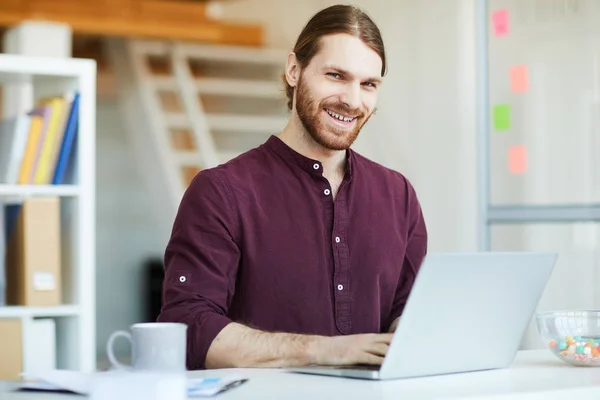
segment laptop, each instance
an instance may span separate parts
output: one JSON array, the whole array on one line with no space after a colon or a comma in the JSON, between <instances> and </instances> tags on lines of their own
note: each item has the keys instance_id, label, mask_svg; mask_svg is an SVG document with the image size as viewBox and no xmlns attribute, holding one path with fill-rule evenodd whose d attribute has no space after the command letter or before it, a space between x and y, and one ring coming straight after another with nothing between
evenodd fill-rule
<instances>
[{"instance_id":1,"label":"laptop","mask_svg":"<svg viewBox=\"0 0 600 400\"><path fill-rule=\"evenodd\" d=\"M314 366L285 368L292 372L380 380L406 378L505 368L513 362L524 334L534 314L558 258L555 253L540 253L480 252L476 253L432 253L425 257L382 365L324 366Z\"/></svg>"}]
</instances>

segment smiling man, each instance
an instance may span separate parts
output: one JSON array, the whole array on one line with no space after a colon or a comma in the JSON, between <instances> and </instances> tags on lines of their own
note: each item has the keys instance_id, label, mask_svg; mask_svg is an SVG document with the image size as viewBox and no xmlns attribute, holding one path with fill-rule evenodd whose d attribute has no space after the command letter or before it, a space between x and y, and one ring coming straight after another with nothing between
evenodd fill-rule
<instances>
[{"instance_id":1,"label":"smiling man","mask_svg":"<svg viewBox=\"0 0 600 400\"><path fill-rule=\"evenodd\" d=\"M427 230L415 190L404 176L363 157L350 148L374 111L386 63L383 41L376 25L361 9L341 4L320 11L306 24L286 62L284 79L290 112L290 120L281 133L270 137L264 144L223 165L200 172L191 183L182 200L166 252L162 310L158 320L182 322L188 325L187 362L189 369L233 367L271 367L323 365L381 364L427 249Z\"/></svg>"}]
</instances>

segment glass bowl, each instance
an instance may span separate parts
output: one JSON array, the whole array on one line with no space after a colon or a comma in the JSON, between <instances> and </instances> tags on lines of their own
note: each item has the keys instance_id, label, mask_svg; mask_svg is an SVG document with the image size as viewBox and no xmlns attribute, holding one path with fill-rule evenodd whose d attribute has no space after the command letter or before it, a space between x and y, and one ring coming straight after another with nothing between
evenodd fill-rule
<instances>
[{"instance_id":1,"label":"glass bowl","mask_svg":"<svg viewBox=\"0 0 600 400\"><path fill-rule=\"evenodd\" d=\"M550 351L561 360L576 366L600 367L600 310L566 310L564 311L554 311L538 313L536 317L537 327L543 341Z\"/></svg>"}]
</instances>

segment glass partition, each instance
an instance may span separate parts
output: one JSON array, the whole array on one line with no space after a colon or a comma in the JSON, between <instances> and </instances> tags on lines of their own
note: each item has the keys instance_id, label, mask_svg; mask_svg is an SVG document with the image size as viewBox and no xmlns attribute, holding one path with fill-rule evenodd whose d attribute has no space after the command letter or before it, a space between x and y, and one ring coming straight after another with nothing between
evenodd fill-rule
<instances>
[{"instance_id":1,"label":"glass partition","mask_svg":"<svg viewBox=\"0 0 600 400\"><path fill-rule=\"evenodd\" d=\"M525 205L586 204L600 202L600 122L599 118L600 80L600 0L491 0L486 3L488 8L487 53L488 76L490 201L492 205Z\"/></svg>"}]
</instances>

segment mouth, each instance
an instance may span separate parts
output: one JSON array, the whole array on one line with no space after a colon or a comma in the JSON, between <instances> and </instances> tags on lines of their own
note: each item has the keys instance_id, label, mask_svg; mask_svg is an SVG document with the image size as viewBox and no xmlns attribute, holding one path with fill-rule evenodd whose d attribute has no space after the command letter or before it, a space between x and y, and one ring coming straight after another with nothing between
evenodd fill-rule
<instances>
[{"instance_id":1,"label":"mouth","mask_svg":"<svg viewBox=\"0 0 600 400\"><path fill-rule=\"evenodd\" d=\"M355 123L358 118L357 116L348 115L340 114L326 108L324 108L325 113L338 125L344 127L350 127Z\"/></svg>"}]
</instances>

